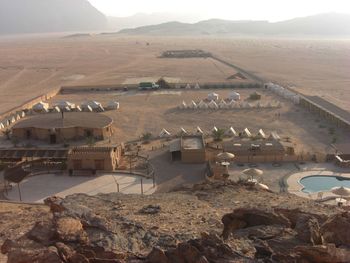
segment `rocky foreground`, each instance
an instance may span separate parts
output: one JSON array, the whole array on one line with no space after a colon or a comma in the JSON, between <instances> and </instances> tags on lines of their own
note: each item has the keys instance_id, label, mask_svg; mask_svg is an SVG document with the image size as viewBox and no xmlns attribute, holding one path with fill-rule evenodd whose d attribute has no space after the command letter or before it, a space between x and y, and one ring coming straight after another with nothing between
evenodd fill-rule
<instances>
[{"instance_id":1,"label":"rocky foreground","mask_svg":"<svg viewBox=\"0 0 350 263\"><path fill-rule=\"evenodd\" d=\"M227 183L208 183L197 185L192 188L170 193L145 196L114 194L92 196L82 195L75 195L62 199L53 197L46 200L48 208L28 205L21 207L0 209L0 239L2 243L1 252L7 256L7 262L12 263L90 262L95 263L115 262L186 263L235 262L350 262L350 213L330 206L320 204L288 194L278 194L258 189L250 185L242 185Z\"/></svg>"}]
</instances>

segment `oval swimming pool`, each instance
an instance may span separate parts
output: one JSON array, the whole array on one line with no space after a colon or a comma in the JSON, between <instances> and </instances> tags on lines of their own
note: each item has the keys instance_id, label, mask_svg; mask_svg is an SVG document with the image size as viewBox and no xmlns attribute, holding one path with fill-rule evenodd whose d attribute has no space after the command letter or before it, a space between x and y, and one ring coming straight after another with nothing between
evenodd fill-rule
<instances>
[{"instance_id":1,"label":"oval swimming pool","mask_svg":"<svg viewBox=\"0 0 350 263\"><path fill-rule=\"evenodd\" d=\"M334 187L340 187L342 186L350 188L350 179L342 178L343 177L329 176L309 176L300 180L300 182L304 187L303 192L309 193L323 191L328 191Z\"/></svg>"}]
</instances>

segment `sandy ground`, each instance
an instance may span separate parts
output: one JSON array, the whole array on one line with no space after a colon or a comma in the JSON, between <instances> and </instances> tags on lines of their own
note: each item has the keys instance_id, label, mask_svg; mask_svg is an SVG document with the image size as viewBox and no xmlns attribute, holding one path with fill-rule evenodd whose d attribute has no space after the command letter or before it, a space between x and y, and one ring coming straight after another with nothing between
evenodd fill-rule
<instances>
[{"instance_id":1,"label":"sandy ground","mask_svg":"<svg viewBox=\"0 0 350 263\"><path fill-rule=\"evenodd\" d=\"M261 91L263 103L280 99L284 107L275 109L257 109L205 110L181 110L177 107L184 101L188 103L192 100L198 101L207 97L208 93L215 91L222 98L227 98L230 91L225 89L219 90L181 90L172 91L150 92L104 93L89 93L60 95L49 101L51 104L61 100L67 100L78 104L86 100L96 100L105 105L112 100L119 101L121 108L117 111L107 111L105 114L113 118L115 128L114 141L125 142L139 137L145 132L150 132L157 137L163 128L174 134L179 133L182 126L189 132L194 132L197 126L201 127L206 133L210 133L213 126L226 129L232 126L238 131L242 131L246 127L256 134L261 127L268 135L273 131L277 131L281 137L291 137L298 151L314 153L332 152L330 145L333 138L329 133L330 124L321 120L314 115L268 91ZM242 100L246 100L255 89L238 89ZM338 130L336 135L338 143L350 140L349 136Z\"/></svg>"},{"instance_id":2,"label":"sandy ground","mask_svg":"<svg viewBox=\"0 0 350 263\"><path fill-rule=\"evenodd\" d=\"M168 77L190 82L224 81L229 75L234 74L233 70L209 59L161 59L157 58L162 51L170 49L190 49L201 48L212 52L262 77L284 83L294 85L301 91L310 94L325 96L344 108L350 109L348 88L350 80L349 70L350 64L350 45L348 40L303 40L216 38L176 38L148 37L97 36L92 38L66 39L56 36L34 38L28 37L24 39L16 38L0 38L0 112L7 110L20 103L44 92L63 85L114 84L145 77ZM148 47L145 42L151 43Z\"/></svg>"}]
</instances>

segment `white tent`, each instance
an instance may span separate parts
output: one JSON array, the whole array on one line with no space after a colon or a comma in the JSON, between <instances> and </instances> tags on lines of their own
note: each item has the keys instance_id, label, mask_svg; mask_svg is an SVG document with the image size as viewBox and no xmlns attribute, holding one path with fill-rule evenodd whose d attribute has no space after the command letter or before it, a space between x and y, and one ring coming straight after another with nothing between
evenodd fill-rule
<instances>
[{"instance_id":1,"label":"white tent","mask_svg":"<svg viewBox=\"0 0 350 263\"><path fill-rule=\"evenodd\" d=\"M60 111L70 112L71 110L72 109L68 106L63 109Z\"/></svg>"},{"instance_id":2,"label":"white tent","mask_svg":"<svg viewBox=\"0 0 350 263\"><path fill-rule=\"evenodd\" d=\"M119 102L115 101L110 101L107 106L106 108L109 110L117 110L121 107L120 106Z\"/></svg>"},{"instance_id":3,"label":"white tent","mask_svg":"<svg viewBox=\"0 0 350 263\"><path fill-rule=\"evenodd\" d=\"M258 137L261 138L265 139L266 138L266 134L265 133L261 128L258 132Z\"/></svg>"},{"instance_id":4,"label":"white tent","mask_svg":"<svg viewBox=\"0 0 350 263\"><path fill-rule=\"evenodd\" d=\"M91 106L87 105L83 107L82 106L82 111L89 112L93 112L93 108L92 110Z\"/></svg>"},{"instance_id":5,"label":"white tent","mask_svg":"<svg viewBox=\"0 0 350 263\"><path fill-rule=\"evenodd\" d=\"M211 93L207 95L209 96L207 97L209 101L218 101L219 99L219 95L215 93Z\"/></svg>"},{"instance_id":6,"label":"white tent","mask_svg":"<svg viewBox=\"0 0 350 263\"><path fill-rule=\"evenodd\" d=\"M96 109L95 107L95 111L100 112L104 112L105 110L102 105L99 105Z\"/></svg>"},{"instance_id":7,"label":"white tent","mask_svg":"<svg viewBox=\"0 0 350 263\"><path fill-rule=\"evenodd\" d=\"M26 115L27 114L23 111L21 111L20 114L23 119Z\"/></svg>"},{"instance_id":8,"label":"white tent","mask_svg":"<svg viewBox=\"0 0 350 263\"><path fill-rule=\"evenodd\" d=\"M215 125L212 130L212 132L217 132L218 130L218 129Z\"/></svg>"},{"instance_id":9,"label":"white tent","mask_svg":"<svg viewBox=\"0 0 350 263\"><path fill-rule=\"evenodd\" d=\"M216 102L212 100L208 105L209 108L212 109L218 109L219 108Z\"/></svg>"},{"instance_id":10,"label":"white tent","mask_svg":"<svg viewBox=\"0 0 350 263\"><path fill-rule=\"evenodd\" d=\"M178 107L181 109L187 109L187 105L184 100L181 105Z\"/></svg>"},{"instance_id":11,"label":"white tent","mask_svg":"<svg viewBox=\"0 0 350 263\"><path fill-rule=\"evenodd\" d=\"M278 136L277 132L271 132L271 133L268 139L271 140L280 140L281 139L279 135Z\"/></svg>"},{"instance_id":12,"label":"white tent","mask_svg":"<svg viewBox=\"0 0 350 263\"><path fill-rule=\"evenodd\" d=\"M228 107L225 101L223 100L222 99L218 105L220 109L224 109L228 108Z\"/></svg>"},{"instance_id":13,"label":"white tent","mask_svg":"<svg viewBox=\"0 0 350 263\"><path fill-rule=\"evenodd\" d=\"M61 112L60 108L57 106L55 106L52 111L56 113L57 113Z\"/></svg>"},{"instance_id":14,"label":"white tent","mask_svg":"<svg viewBox=\"0 0 350 263\"><path fill-rule=\"evenodd\" d=\"M0 123L0 130L5 128L5 125L2 123Z\"/></svg>"},{"instance_id":15,"label":"white tent","mask_svg":"<svg viewBox=\"0 0 350 263\"><path fill-rule=\"evenodd\" d=\"M90 108L94 110L95 109L100 109L98 108L102 107L101 103L100 103L96 101L88 101L81 104L82 108L86 108L88 106L92 107Z\"/></svg>"},{"instance_id":16,"label":"white tent","mask_svg":"<svg viewBox=\"0 0 350 263\"><path fill-rule=\"evenodd\" d=\"M240 100L240 94L236 92L231 92L229 95L229 99L232 100L237 100L235 101Z\"/></svg>"},{"instance_id":17,"label":"white tent","mask_svg":"<svg viewBox=\"0 0 350 263\"><path fill-rule=\"evenodd\" d=\"M230 136L238 136L237 132L235 131L233 127L230 127L225 133L225 135Z\"/></svg>"},{"instance_id":18,"label":"white tent","mask_svg":"<svg viewBox=\"0 0 350 263\"><path fill-rule=\"evenodd\" d=\"M75 109L77 112L81 112L82 110L80 106L78 104Z\"/></svg>"},{"instance_id":19,"label":"white tent","mask_svg":"<svg viewBox=\"0 0 350 263\"><path fill-rule=\"evenodd\" d=\"M195 89L200 89L200 86L197 82L194 88Z\"/></svg>"},{"instance_id":20,"label":"white tent","mask_svg":"<svg viewBox=\"0 0 350 263\"><path fill-rule=\"evenodd\" d=\"M190 105L189 106L190 109L197 109L198 107L196 103L192 100Z\"/></svg>"},{"instance_id":21,"label":"white tent","mask_svg":"<svg viewBox=\"0 0 350 263\"><path fill-rule=\"evenodd\" d=\"M203 134L203 132L201 128L199 127L196 128L196 133L201 134Z\"/></svg>"},{"instance_id":22,"label":"white tent","mask_svg":"<svg viewBox=\"0 0 350 263\"><path fill-rule=\"evenodd\" d=\"M253 137L252 136L252 135L248 128L245 128L243 132L243 136L249 138Z\"/></svg>"},{"instance_id":23,"label":"white tent","mask_svg":"<svg viewBox=\"0 0 350 263\"><path fill-rule=\"evenodd\" d=\"M185 135L189 133L182 127L181 126L180 133L181 135Z\"/></svg>"},{"instance_id":24,"label":"white tent","mask_svg":"<svg viewBox=\"0 0 350 263\"><path fill-rule=\"evenodd\" d=\"M168 137L172 135L165 129L162 129L162 130L159 135L159 137L163 138L164 137Z\"/></svg>"},{"instance_id":25,"label":"white tent","mask_svg":"<svg viewBox=\"0 0 350 263\"><path fill-rule=\"evenodd\" d=\"M20 114L16 114L16 121L17 121L21 119L21 115Z\"/></svg>"},{"instance_id":26,"label":"white tent","mask_svg":"<svg viewBox=\"0 0 350 263\"><path fill-rule=\"evenodd\" d=\"M75 107L75 104L71 103L67 101L62 100L62 101L57 102L54 106L56 106L60 109L63 110L67 110L65 109L69 108L71 109Z\"/></svg>"},{"instance_id":27,"label":"white tent","mask_svg":"<svg viewBox=\"0 0 350 263\"><path fill-rule=\"evenodd\" d=\"M200 101L198 105L198 108L201 109L208 109L208 105L203 101Z\"/></svg>"},{"instance_id":28,"label":"white tent","mask_svg":"<svg viewBox=\"0 0 350 263\"><path fill-rule=\"evenodd\" d=\"M47 112L49 108L49 104L47 103L45 103L41 101L41 102L38 103L33 106L32 109L37 112L43 112L41 111Z\"/></svg>"},{"instance_id":29,"label":"white tent","mask_svg":"<svg viewBox=\"0 0 350 263\"><path fill-rule=\"evenodd\" d=\"M187 84L185 88L187 89L191 89L191 85L189 84Z\"/></svg>"}]
</instances>

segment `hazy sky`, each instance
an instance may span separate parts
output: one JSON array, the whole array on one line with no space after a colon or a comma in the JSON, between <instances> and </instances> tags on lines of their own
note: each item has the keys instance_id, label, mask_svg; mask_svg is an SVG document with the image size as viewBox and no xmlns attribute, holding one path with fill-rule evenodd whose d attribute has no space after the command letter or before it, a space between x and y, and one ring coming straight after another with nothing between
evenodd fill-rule
<instances>
[{"instance_id":1,"label":"hazy sky","mask_svg":"<svg viewBox=\"0 0 350 263\"><path fill-rule=\"evenodd\" d=\"M198 19L208 18L239 19L265 20L276 21L302 16L312 15L318 13L333 12L350 13L350 0L89 0L94 6L107 15L114 16L127 16L142 12L143 13L163 12L185 14L192 14L199 17Z\"/></svg>"}]
</instances>

